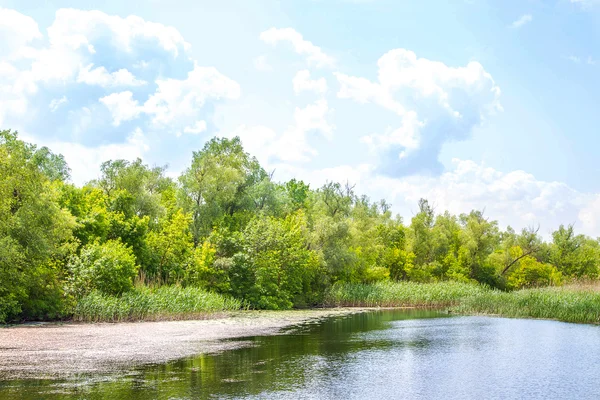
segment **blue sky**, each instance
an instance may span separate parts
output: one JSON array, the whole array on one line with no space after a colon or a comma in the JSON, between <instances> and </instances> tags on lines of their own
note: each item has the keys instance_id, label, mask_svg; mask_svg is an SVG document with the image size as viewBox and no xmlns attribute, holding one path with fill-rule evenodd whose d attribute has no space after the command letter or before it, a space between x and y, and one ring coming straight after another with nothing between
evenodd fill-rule
<instances>
[{"instance_id":1,"label":"blue sky","mask_svg":"<svg viewBox=\"0 0 600 400\"><path fill-rule=\"evenodd\" d=\"M596 155L600 143L598 106L600 83L600 0L433 1L365 0L232 1L149 0L105 1L0 0L0 127L17 129L24 138L63 153L73 169L73 181L82 183L97 176L99 163L105 159L142 157L149 164L169 164L169 173L176 177L190 162L191 154L213 136L240 136L246 148L281 180L296 177L317 186L328 180L350 181L373 198L386 198L406 220L411 217L419 197L428 197L440 211L462 212L484 208L489 216L517 228L538 223L545 235L559 224L574 223L581 232L600 236L600 169Z\"/></svg>"}]
</instances>

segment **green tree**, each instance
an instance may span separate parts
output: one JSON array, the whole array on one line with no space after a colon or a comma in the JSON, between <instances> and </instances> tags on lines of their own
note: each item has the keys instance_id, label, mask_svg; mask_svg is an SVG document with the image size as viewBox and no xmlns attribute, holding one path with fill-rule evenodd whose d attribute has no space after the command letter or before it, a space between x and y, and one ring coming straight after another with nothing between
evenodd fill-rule
<instances>
[{"instance_id":1,"label":"green tree","mask_svg":"<svg viewBox=\"0 0 600 400\"><path fill-rule=\"evenodd\" d=\"M237 257L235 266L232 272L232 288L236 296L243 298L251 304L259 308L272 309L285 309L311 302L312 287L317 273L319 264L317 254L307 249L304 231L307 227L304 215L300 212L291 215L283 219L271 217L255 218L248 225L244 231L243 238L243 253Z\"/></svg>"},{"instance_id":2,"label":"green tree","mask_svg":"<svg viewBox=\"0 0 600 400\"><path fill-rule=\"evenodd\" d=\"M161 282L168 283L173 283L183 279L185 272L192 260L194 250L192 236L190 230L191 217L183 212L182 210L178 210L168 219L163 222L161 228L149 233L146 240L149 253L149 265L145 271L151 278L158 278Z\"/></svg>"},{"instance_id":3,"label":"green tree","mask_svg":"<svg viewBox=\"0 0 600 400\"><path fill-rule=\"evenodd\" d=\"M62 264L72 249L71 242L75 221L68 212L60 208L57 201L58 193L52 184L45 164L39 160L38 154L43 154L42 159L59 159L48 152L39 153L36 147L20 141L14 131L0 131L0 322L17 317L32 318L55 316L63 311L61 288Z\"/></svg>"},{"instance_id":4,"label":"green tree","mask_svg":"<svg viewBox=\"0 0 600 400\"><path fill-rule=\"evenodd\" d=\"M118 240L110 240L104 243L91 243L83 248L80 255L72 257L68 265L70 277L69 291L78 298L95 290L111 295L119 295L132 289L135 278L138 272L138 267L135 262L135 258L131 249Z\"/></svg>"},{"instance_id":5,"label":"green tree","mask_svg":"<svg viewBox=\"0 0 600 400\"><path fill-rule=\"evenodd\" d=\"M258 208L265 205L269 197L269 187L262 191L251 191L252 186L265 181L268 176L255 159L244 151L238 137L232 139L214 138L207 142L203 149L193 153L192 165L180 176L181 189L179 199L184 210L192 215L192 234L196 245L202 242L217 224L226 220L235 226L234 213Z\"/></svg>"}]
</instances>

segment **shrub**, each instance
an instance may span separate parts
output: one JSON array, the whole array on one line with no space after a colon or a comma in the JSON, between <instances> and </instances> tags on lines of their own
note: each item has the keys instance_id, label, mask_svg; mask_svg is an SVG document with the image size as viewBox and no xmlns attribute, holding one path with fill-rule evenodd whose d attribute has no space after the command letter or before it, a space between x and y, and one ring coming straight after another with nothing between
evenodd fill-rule
<instances>
[{"instance_id":1,"label":"shrub","mask_svg":"<svg viewBox=\"0 0 600 400\"><path fill-rule=\"evenodd\" d=\"M524 257L519 263L519 265L509 276L507 280L507 287L510 289L516 289L546 286L555 286L561 284L561 274L554 265L541 263L532 257Z\"/></svg>"},{"instance_id":2,"label":"shrub","mask_svg":"<svg viewBox=\"0 0 600 400\"><path fill-rule=\"evenodd\" d=\"M102 244L93 243L84 247L79 256L73 257L68 264L68 268L71 274L70 281L70 291L77 297L83 296L94 290L111 295L118 295L133 289L133 281L138 272L138 267L135 262L133 251L119 240L110 240Z\"/></svg>"}]
</instances>

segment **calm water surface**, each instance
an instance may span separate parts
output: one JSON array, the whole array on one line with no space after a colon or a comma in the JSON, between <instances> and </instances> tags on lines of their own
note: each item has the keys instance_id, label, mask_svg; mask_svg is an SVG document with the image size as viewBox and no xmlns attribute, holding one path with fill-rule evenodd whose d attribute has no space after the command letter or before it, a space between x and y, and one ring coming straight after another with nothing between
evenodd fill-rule
<instances>
[{"instance_id":1,"label":"calm water surface","mask_svg":"<svg viewBox=\"0 0 600 400\"><path fill-rule=\"evenodd\" d=\"M215 398L236 399L508 399L600 399L600 327L556 322L478 317L448 317L432 311L395 311L366 313L329 319L319 324L305 325L285 335L248 338L253 346L215 355L204 355L166 364L146 367L113 376L84 376L64 381L32 380L0 382L0 399L211 399Z\"/></svg>"}]
</instances>

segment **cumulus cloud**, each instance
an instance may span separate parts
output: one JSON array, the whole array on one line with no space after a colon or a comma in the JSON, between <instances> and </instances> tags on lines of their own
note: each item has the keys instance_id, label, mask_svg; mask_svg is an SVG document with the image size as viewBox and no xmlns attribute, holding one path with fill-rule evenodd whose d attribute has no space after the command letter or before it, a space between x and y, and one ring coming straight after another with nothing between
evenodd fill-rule
<instances>
[{"instance_id":1,"label":"cumulus cloud","mask_svg":"<svg viewBox=\"0 0 600 400\"><path fill-rule=\"evenodd\" d=\"M100 98L99 101L106 106L111 113L113 118L113 126L119 126L124 121L128 121L137 117L143 110L139 105L138 101L133 98L133 93L130 91L125 91L123 92L113 93L107 96Z\"/></svg>"},{"instance_id":2,"label":"cumulus cloud","mask_svg":"<svg viewBox=\"0 0 600 400\"><path fill-rule=\"evenodd\" d=\"M514 29L517 29L529 23L533 20L533 17L529 14L525 14L520 17L516 20L511 23L510 27Z\"/></svg>"},{"instance_id":3,"label":"cumulus cloud","mask_svg":"<svg viewBox=\"0 0 600 400\"><path fill-rule=\"evenodd\" d=\"M207 127L206 121L202 120L201 121L197 121L191 126L185 127L184 129L184 133L193 134L199 134L205 131L206 131Z\"/></svg>"},{"instance_id":4,"label":"cumulus cloud","mask_svg":"<svg viewBox=\"0 0 600 400\"><path fill-rule=\"evenodd\" d=\"M400 119L400 128L389 128L384 132L371 134L363 138L379 156L382 161L381 171L393 175L412 174L427 171L437 173L441 172L441 166L437 159L440 149L445 142L453 140L463 140L468 138L473 128L482 123L487 117L502 109L499 102L500 90L489 73L477 62L471 62L463 67L450 67L441 62L418 58L414 52L403 49L395 49L384 54L378 61L378 78L376 82L362 77L349 76L340 72L335 73L340 86L337 96L343 99L350 99L363 104L369 103L378 105L396 114Z\"/></svg>"},{"instance_id":5,"label":"cumulus cloud","mask_svg":"<svg viewBox=\"0 0 600 400\"><path fill-rule=\"evenodd\" d=\"M484 210L487 217L499 221L502 226L511 226L516 229L540 225L540 233L549 236L550 232L561 224L575 223L578 231L591 235L600 235L600 195L578 192L564 183L538 180L532 175L520 170L505 172L468 160L454 159L450 168L439 176L421 176L391 177L378 174L375 166L370 164L346 165L314 170L298 167L278 165L276 175L281 179L301 178L316 188L328 181L349 182L356 185L357 193L368 193L372 200L385 199L392 204L392 210L398 213L408 222L417 210L417 203L420 198L427 198L434 206L437 213L442 213L447 210L455 214L467 213L474 209Z\"/></svg>"},{"instance_id":6,"label":"cumulus cloud","mask_svg":"<svg viewBox=\"0 0 600 400\"><path fill-rule=\"evenodd\" d=\"M68 103L68 99L64 95L60 98L57 98L52 100L49 105L51 112L55 112L63 105Z\"/></svg>"},{"instance_id":7,"label":"cumulus cloud","mask_svg":"<svg viewBox=\"0 0 600 400\"><path fill-rule=\"evenodd\" d=\"M195 65L193 70L189 72L186 79L175 79L171 78L156 80L157 88L156 92L150 96L144 105L144 112L152 116L154 124L164 125L180 118L193 118L197 113L198 108L202 107L208 99L235 99L239 98L241 91L239 84L219 72L213 67L203 67Z\"/></svg>"},{"instance_id":8,"label":"cumulus cloud","mask_svg":"<svg viewBox=\"0 0 600 400\"><path fill-rule=\"evenodd\" d=\"M145 139L168 135L197 134L206 129L206 119L213 110L206 103L239 98L241 89L236 82L212 67L200 65L191 57L190 45L175 28L145 20L136 16L123 17L111 15L102 12L71 9L59 9L48 27L39 28L35 20L14 10L0 9L0 126L28 132L35 143L50 142L59 151L63 149L88 155L98 145L98 154L108 159L122 156L127 150L140 155L139 140L127 133L139 130L146 133L135 136ZM165 155L172 151L171 146L160 146L152 151L152 157L159 153ZM50 131L46 128L50 124L54 128Z\"/></svg>"},{"instance_id":9,"label":"cumulus cloud","mask_svg":"<svg viewBox=\"0 0 600 400\"><path fill-rule=\"evenodd\" d=\"M35 20L14 10L0 7L0 37L4 39L0 41L0 58L9 59L17 56L25 50L30 43L36 39L41 39L42 35Z\"/></svg>"},{"instance_id":10,"label":"cumulus cloud","mask_svg":"<svg viewBox=\"0 0 600 400\"><path fill-rule=\"evenodd\" d=\"M302 70L297 72L292 81L293 85L294 92L297 94L305 91L309 91L314 92L318 94L324 94L327 90L327 84L325 78L311 79L310 71L306 70Z\"/></svg>"},{"instance_id":11,"label":"cumulus cloud","mask_svg":"<svg viewBox=\"0 0 600 400\"><path fill-rule=\"evenodd\" d=\"M88 146L72 141L57 141L34 137L27 135L21 135L22 139L29 141L34 141L41 145L46 146L56 153L62 154L71 169L71 179L76 184L81 185L93 179L98 178L101 164L105 161L118 159L133 160L144 157L149 148L144 132L140 128L136 128L126 136L125 140L121 142L110 143L97 146Z\"/></svg>"},{"instance_id":12,"label":"cumulus cloud","mask_svg":"<svg viewBox=\"0 0 600 400\"><path fill-rule=\"evenodd\" d=\"M93 64L90 64L80 69L77 79L77 83L84 83L90 85L97 85L103 87L126 86L141 86L146 84L147 82L137 79L131 72L124 68L122 68L110 74L105 67L99 67L93 68Z\"/></svg>"},{"instance_id":13,"label":"cumulus cloud","mask_svg":"<svg viewBox=\"0 0 600 400\"><path fill-rule=\"evenodd\" d=\"M312 42L305 40L301 34L292 28L274 28L274 27L265 31L260 34L260 39L266 43L271 45L275 45L280 42L287 42L292 45L296 53L305 57L308 64L319 68L328 67L332 67L336 64L334 58L326 54L320 47L313 44Z\"/></svg>"},{"instance_id":14,"label":"cumulus cloud","mask_svg":"<svg viewBox=\"0 0 600 400\"><path fill-rule=\"evenodd\" d=\"M263 125L253 126L241 125L230 132L226 132L224 136L231 137L238 136L247 150L258 158L260 162L266 166L271 167L280 163L306 163L319 153L309 142L309 134L320 135L326 139L331 141L335 127L328 119L333 113L326 100L321 99L313 103L309 104L305 108L296 107L294 111L294 122L279 134L272 129Z\"/></svg>"}]
</instances>

